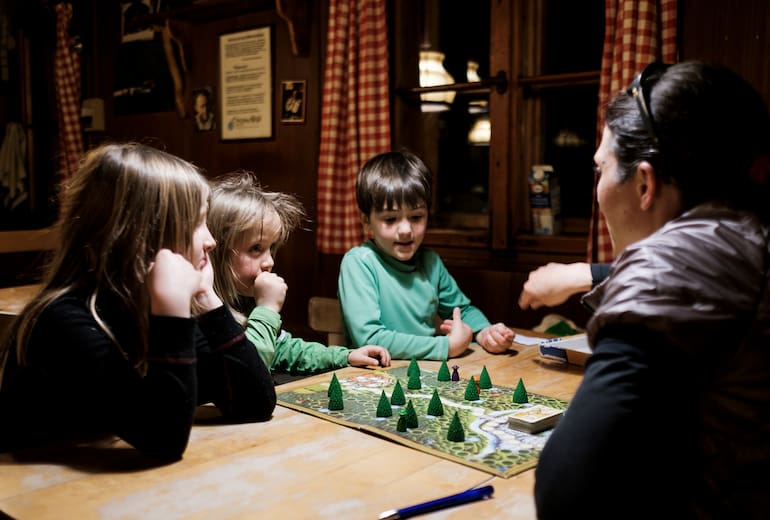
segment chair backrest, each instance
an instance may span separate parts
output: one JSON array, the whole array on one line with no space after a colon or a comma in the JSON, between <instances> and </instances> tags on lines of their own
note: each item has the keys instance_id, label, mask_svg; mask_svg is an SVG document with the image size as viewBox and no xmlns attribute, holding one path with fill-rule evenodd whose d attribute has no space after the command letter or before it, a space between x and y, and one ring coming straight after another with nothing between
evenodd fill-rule
<instances>
[{"instance_id":1,"label":"chair backrest","mask_svg":"<svg viewBox=\"0 0 770 520\"><path fill-rule=\"evenodd\" d=\"M327 334L327 346L332 345L345 346L341 311L338 299L325 297L314 296L309 299L308 307L309 325L313 330Z\"/></svg>"},{"instance_id":2,"label":"chair backrest","mask_svg":"<svg viewBox=\"0 0 770 520\"><path fill-rule=\"evenodd\" d=\"M30 284L31 280L22 282L26 285L16 285L5 287L7 281L13 284L17 284L19 278L25 279L30 277L14 270L23 263L23 270L27 270L30 266L28 257L33 253L50 251L56 248L57 236L53 229L49 228L26 230L0 231L0 254L10 257L19 257L7 262L0 262L3 269L3 282L0 286L0 338L4 335L9 325L30 299L39 292L40 286L36 284ZM40 261L34 260L32 264L37 265Z\"/></svg>"},{"instance_id":3,"label":"chair backrest","mask_svg":"<svg viewBox=\"0 0 770 520\"><path fill-rule=\"evenodd\" d=\"M0 253L16 253L53 250L56 246L56 234L52 228L42 228L44 229L4 231L0 231Z\"/></svg>"}]
</instances>

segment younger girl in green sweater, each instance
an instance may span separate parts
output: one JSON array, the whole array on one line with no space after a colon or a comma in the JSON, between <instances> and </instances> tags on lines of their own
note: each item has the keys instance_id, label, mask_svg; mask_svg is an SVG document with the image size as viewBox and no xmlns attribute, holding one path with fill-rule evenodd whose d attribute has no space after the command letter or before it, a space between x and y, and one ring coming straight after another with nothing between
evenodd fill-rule
<instances>
[{"instance_id":1,"label":"younger girl in green sweater","mask_svg":"<svg viewBox=\"0 0 770 520\"><path fill-rule=\"evenodd\" d=\"M283 278L272 272L275 252L288 238L304 217L304 210L295 197L287 194L262 190L253 172L239 171L211 180L211 195L207 224L218 244L211 257L215 272L214 289L228 305L244 327L248 338L271 370L305 375L348 366L390 366L390 353L382 347L367 345L352 350L342 346L329 346L292 337L290 333L281 329L281 311L288 287Z\"/></svg>"}]
</instances>

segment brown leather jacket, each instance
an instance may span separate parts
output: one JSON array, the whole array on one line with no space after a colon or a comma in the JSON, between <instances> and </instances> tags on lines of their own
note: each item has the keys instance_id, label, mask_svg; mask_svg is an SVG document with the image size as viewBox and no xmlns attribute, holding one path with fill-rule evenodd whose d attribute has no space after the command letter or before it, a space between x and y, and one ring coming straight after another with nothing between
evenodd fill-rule
<instances>
[{"instance_id":1,"label":"brown leather jacket","mask_svg":"<svg viewBox=\"0 0 770 520\"><path fill-rule=\"evenodd\" d=\"M699 407L695 428L704 477L694 500L699 516L714 517L726 513L755 518L762 509L770 517L770 432L770 294L767 289L770 252L767 229L752 216L713 206L702 205L670 222L653 235L628 247L612 265L608 278L584 297L584 303L596 310L587 327L591 345L606 331L630 325L653 333L666 348L676 350L671 363L683 363L675 371L692 378L696 386L694 406Z\"/></svg>"}]
</instances>

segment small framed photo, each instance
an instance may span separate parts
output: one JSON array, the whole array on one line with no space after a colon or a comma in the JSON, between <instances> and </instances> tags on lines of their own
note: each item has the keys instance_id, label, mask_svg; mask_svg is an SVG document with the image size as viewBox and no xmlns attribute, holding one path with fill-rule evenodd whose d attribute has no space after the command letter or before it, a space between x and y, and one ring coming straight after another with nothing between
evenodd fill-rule
<instances>
[{"instance_id":1,"label":"small framed photo","mask_svg":"<svg viewBox=\"0 0 770 520\"><path fill-rule=\"evenodd\" d=\"M281 82L281 123L305 123L305 114L306 80L288 80Z\"/></svg>"},{"instance_id":2,"label":"small framed photo","mask_svg":"<svg viewBox=\"0 0 770 520\"><path fill-rule=\"evenodd\" d=\"M208 131L216 129L213 88L210 85L192 90L193 107L194 109L193 117L196 130L201 131Z\"/></svg>"}]
</instances>

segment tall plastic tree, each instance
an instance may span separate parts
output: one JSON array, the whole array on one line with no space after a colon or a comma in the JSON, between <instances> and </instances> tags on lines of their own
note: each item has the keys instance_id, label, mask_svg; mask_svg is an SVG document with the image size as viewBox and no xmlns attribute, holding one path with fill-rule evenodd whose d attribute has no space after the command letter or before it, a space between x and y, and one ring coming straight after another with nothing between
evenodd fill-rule
<instances>
[{"instance_id":1,"label":"tall plastic tree","mask_svg":"<svg viewBox=\"0 0 770 520\"><path fill-rule=\"evenodd\" d=\"M491 379L485 366L484 366L478 380L479 385L481 389L491 389L492 385Z\"/></svg>"},{"instance_id":2,"label":"tall plastic tree","mask_svg":"<svg viewBox=\"0 0 770 520\"><path fill-rule=\"evenodd\" d=\"M448 366L446 361L442 361L442 363L438 372L437 376L437 380L440 381L450 381L450 374Z\"/></svg>"},{"instance_id":3,"label":"tall plastic tree","mask_svg":"<svg viewBox=\"0 0 770 520\"><path fill-rule=\"evenodd\" d=\"M475 401L479 399L479 392L477 387L476 382L472 375L466 387L464 399L471 401Z\"/></svg>"},{"instance_id":4,"label":"tall plastic tree","mask_svg":"<svg viewBox=\"0 0 770 520\"><path fill-rule=\"evenodd\" d=\"M399 380L397 380L393 391L391 395L390 403L393 405L401 406L406 403L405 395Z\"/></svg>"},{"instance_id":5,"label":"tall plastic tree","mask_svg":"<svg viewBox=\"0 0 770 520\"><path fill-rule=\"evenodd\" d=\"M415 371L419 377L420 371L420 370L416 357L412 357L409 365L407 371L407 375L411 377L414 372L415 374Z\"/></svg>"},{"instance_id":6,"label":"tall plastic tree","mask_svg":"<svg viewBox=\"0 0 770 520\"><path fill-rule=\"evenodd\" d=\"M418 427L418 418L415 410L411 400L409 400L405 408L406 412L406 423L407 427L413 429Z\"/></svg>"},{"instance_id":7,"label":"tall plastic tree","mask_svg":"<svg viewBox=\"0 0 770 520\"><path fill-rule=\"evenodd\" d=\"M450 423L447 434L447 440L455 442L463 442L465 439L465 435L463 427L457 412L456 411Z\"/></svg>"},{"instance_id":8,"label":"tall plastic tree","mask_svg":"<svg viewBox=\"0 0 770 520\"><path fill-rule=\"evenodd\" d=\"M434 389L434 391L428 406L427 413L434 416L444 416L444 408L438 393L438 389Z\"/></svg>"},{"instance_id":9,"label":"tall plastic tree","mask_svg":"<svg viewBox=\"0 0 770 520\"><path fill-rule=\"evenodd\" d=\"M376 414L377 417L391 417L393 413L391 405L383 389L379 399Z\"/></svg>"},{"instance_id":10,"label":"tall plastic tree","mask_svg":"<svg viewBox=\"0 0 770 520\"><path fill-rule=\"evenodd\" d=\"M419 368L414 370L409 373L409 378L407 384L407 388L411 390L420 389L422 385L421 384L420 372Z\"/></svg>"},{"instance_id":11,"label":"tall plastic tree","mask_svg":"<svg viewBox=\"0 0 770 520\"><path fill-rule=\"evenodd\" d=\"M528 396L525 387L521 378L520 377L513 394L512 401L518 404L528 403Z\"/></svg>"},{"instance_id":12,"label":"tall plastic tree","mask_svg":"<svg viewBox=\"0 0 770 520\"><path fill-rule=\"evenodd\" d=\"M341 393L341 386L335 372L333 375L327 392L327 396L331 397L332 393L333 392L335 388L340 390Z\"/></svg>"},{"instance_id":13,"label":"tall plastic tree","mask_svg":"<svg viewBox=\"0 0 770 520\"><path fill-rule=\"evenodd\" d=\"M342 392L341 386L337 383L331 390L329 398L329 404L328 406L329 410L340 410L344 409L343 397Z\"/></svg>"}]
</instances>

